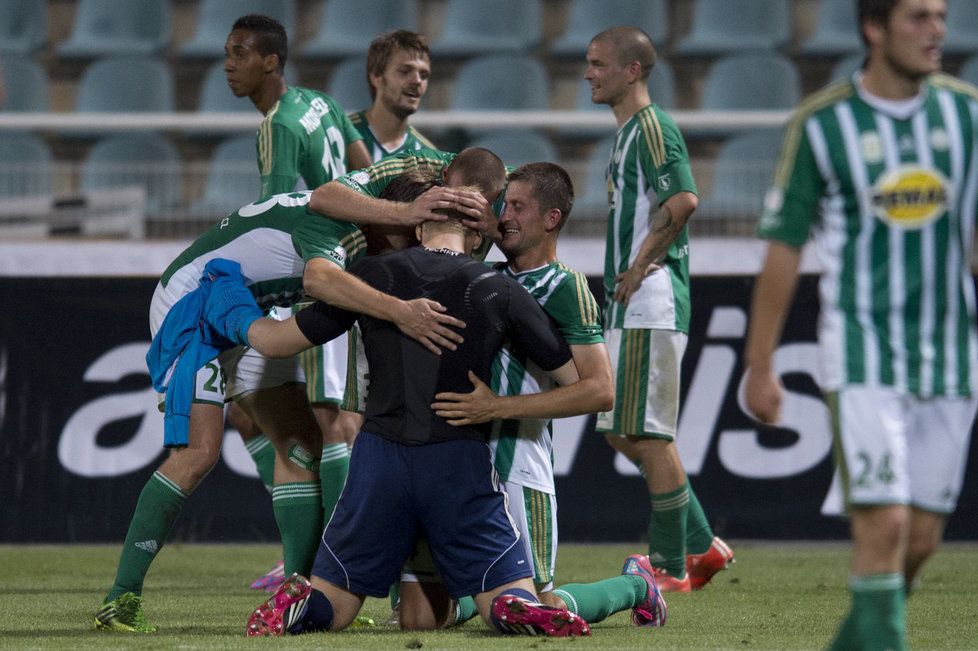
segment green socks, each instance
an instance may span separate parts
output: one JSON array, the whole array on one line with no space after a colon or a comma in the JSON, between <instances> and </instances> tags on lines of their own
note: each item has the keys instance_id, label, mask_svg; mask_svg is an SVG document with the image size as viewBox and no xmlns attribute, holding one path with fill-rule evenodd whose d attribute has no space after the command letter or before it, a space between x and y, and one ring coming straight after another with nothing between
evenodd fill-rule
<instances>
[{"instance_id":1,"label":"green socks","mask_svg":"<svg viewBox=\"0 0 978 651\"><path fill-rule=\"evenodd\" d=\"M139 497L120 556L115 581L105 601L111 601L123 593L130 592L140 595L145 577L153 560L164 544L187 498L186 494L173 482L157 471L146 483Z\"/></svg>"},{"instance_id":2,"label":"green socks","mask_svg":"<svg viewBox=\"0 0 978 651\"><path fill-rule=\"evenodd\" d=\"M565 584L554 590L554 594L564 601L568 609L581 617L590 624L600 622L612 614L636 607L647 598L648 585L642 577L630 575L623 575L587 584Z\"/></svg>"},{"instance_id":3,"label":"green socks","mask_svg":"<svg viewBox=\"0 0 978 651\"><path fill-rule=\"evenodd\" d=\"M324 524L329 520L341 494L348 474L350 459L350 452L345 442L323 445L319 471L321 487Z\"/></svg>"},{"instance_id":4,"label":"green socks","mask_svg":"<svg viewBox=\"0 0 978 651\"><path fill-rule=\"evenodd\" d=\"M319 483L314 481L274 485L272 493L272 506L283 544L285 571L286 577L297 571L301 576L309 576L322 532L322 509Z\"/></svg>"},{"instance_id":5,"label":"green socks","mask_svg":"<svg viewBox=\"0 0 978 651\"><path fill-rule=\"evenodd\" d=\"M275 456L275 450L270 441L264 434L260 434L248 440L244 441L245 446L249 454L254 460L260 479L271 494L273 485Z\"/></svg>"},{"instance_id":6,"label":"green socks","mask_svg":"<svg viewBox=\"0 0 978 651\"><path fill-rule=\"evenodd\" d=\"M478 612L473 596L462 597L455 601L454 612L451 619L446 623L445 627L448 628L461 625L468 621L478 614Z\"/></svg>"},{"instance_id":7,"label":"green socks","mask_svg":"<svg viewBox=\"0 0 978 651\"><path fill-rule=\"evenodd\" d=\"M855 649L874 651L893 650L898 651L906 649L905 608L904 578L898 573L849 577L852 596L851 608L830 646L830 650Z\"/></svg>"},{"instance_id":8,"label":"green socks","mask_svg":"<svg viewBox=\"0 0 978 651\"><path fill-rule=\"evenodd\" d=\"M708 522L705 514L687 478L686 487L689 499L687 511L686 536L686 554L702 554L709 550L712 544L714 534Z\"/></svg>"},{"instance_id":9,"label":"green socks","mask_svg":"<svg viewBox=\"0 0 978 651\"><path fill-rule=\"evenodd\" d=\"M651 505L652 509L651 520L648 530L649 546L649 558L652 565L664 569L672 576L681 580L685 575L687 509L689 502L689 494L686 483L680 488L670 492L651 495Z\"/></svg>"}]
</instances>

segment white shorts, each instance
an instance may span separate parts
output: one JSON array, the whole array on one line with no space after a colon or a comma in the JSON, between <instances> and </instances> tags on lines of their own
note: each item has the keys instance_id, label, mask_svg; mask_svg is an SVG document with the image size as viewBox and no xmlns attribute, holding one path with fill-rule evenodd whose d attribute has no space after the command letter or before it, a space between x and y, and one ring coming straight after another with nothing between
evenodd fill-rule
<instances>
[{"instance_id":1,"label":"white shorts","mask_svg":"<svg viewBox=\"0 0 978 651\"><path fill-rule=\"evenodd\" d=\"M197 371L193 402L223 406L226 401L243 396L255 391L295 383L304 383L305 379L298 356L282 359L269 359L252 349L241 345L219 354L216 358ZM182 296L176 296L158 284L151 303L150 312L150 324L151 334L155 335L169 310ZM158 401L162 411L164 396L158 393ZM287 313L278 317L288 318Z\"/></svg>"},{"instance_id":2,"label":"white shorts","mask_svg":"<svg viewBox=\"0 0 978 651\"><path fill-rule=\"evenodd\" d=\"M333 404L338 405L343 402L347 380L348 334L344 334L324 344L303 351L300 355L305 375L307 379L306 393L310 404Z\"/></svg>"},{"instance_id":3,"label":"white shorts","mask_svg":"<svg viewBox=\"0 0 978 651\"><path fill-rule=\"evenodd\" d=\"M556 496L513 483L499 482L507 496L509 513L520 533L520 542L525 548L527 557L532 558L534 565L534 582L539 593L553 590L557 550ZM442 583L427 544L422 538L417 544L401 575L401 582L426 583Z\"/></svg>"},{"instance_id":4,"label":"white shorts","mask_svg":"<svg viewBox=\"0 0 978 651\"><path fill-rule=\"evenodd\" d=\"M932 512L948 514L954 510L963 482L972 425L978 408L978 398L941 397L921 398L901 393L889 387L849 386L827 396L833 415L833 427L836 443L836 457L849 505L864 506L897 504L910 505Z\"/></svg>"},{"instance_id":5,"label":"white shorts","mask_svg":"<svg viewBox=\"0 0 978 651\"><path fill-rule=\"evenodd\" d=\"M679 331L651 329L609 329L604 332L615 380L615 402L612 410L597 414L596 431L674 440L678 424L680 400L680 374L682 360L689 336Z\"/></svg>"}]
</instances>

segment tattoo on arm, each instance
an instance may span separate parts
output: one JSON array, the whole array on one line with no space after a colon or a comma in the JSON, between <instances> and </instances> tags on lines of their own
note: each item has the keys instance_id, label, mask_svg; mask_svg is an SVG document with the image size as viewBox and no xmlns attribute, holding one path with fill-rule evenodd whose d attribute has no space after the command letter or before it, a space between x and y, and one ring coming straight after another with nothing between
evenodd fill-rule
<instances>
[{"instance_id":1,"label":"tattoo on arm","mask_svg":"<svg viewBox=\"0 0 978 651\"><path fill-rule=\"evenodd\" d=\"M649 215L649 227L650 231L648 237L651 241L651 245L643 259L643 264L659 264L664 259L669 247L683 226L675 217L667 204L663 204Z\"/></svg>"}]
</instances>

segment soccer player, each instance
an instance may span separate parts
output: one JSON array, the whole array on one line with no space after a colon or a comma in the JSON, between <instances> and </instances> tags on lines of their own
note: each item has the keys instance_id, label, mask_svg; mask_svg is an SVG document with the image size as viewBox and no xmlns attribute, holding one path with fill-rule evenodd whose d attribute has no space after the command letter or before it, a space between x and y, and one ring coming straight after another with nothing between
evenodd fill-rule
<instances>
[{"instance_id":1,"label":"soccer player","mask_svg":"<svg viewBox=\"0 0 978 651\"><path fill-rule=\"evenodd\" d=\"M399 574L419 534L424 534L452 597L474 594L484 621L503 632L557 635L588 635L588 625L572 613L537 603L532 581L532 561L525 553L495 478L486 441L488 425L450 426L429 408L437 392L467 389L469 371L488 382L491 364L506 338L561 383L573 383L578 376L569 350L533 298L514 280L492 271L463 253L471 252L481 237L455 219L445 222L427 222L421 228L421 246L385 255L366 258L351 269L374 287L404 298L425 295L437 300L468 323L464 342L441 357L433 356L373 318L359 316L372 375L364 429L356 439L347 484L324 534L311 582L294 575L248 618L249 636L341 630L351 623L366 596L382 597ZM318 304L281 323L257 318L248 328L225 333L239 341L247 341L270 356L288 355L345 331L358 315Z\"/></svg>"},{"instance_id":2,"label":"soccer player","mask_svg":"<svg viewBox=\"0 0 978 651\"><path fill-rule=\"evenodd\" d=\"M494 363L490 386L471 376L475 389L470 393L439 393L432 408L452 425L492 422L493 461L521 532L521 542L534 564L534 582L541 602L573 612L592 624L619 610L633 609L633 622L643 626L663 625L667 614L647 558L637 555L626 560L624 575L593 584L569 584L553 590L556 560L557 534L551 419L607 410L615 400L610 361L603 341L600 311L583 275L563 265L557 258L557 238L571 211L574 195L571 179L563 168L552 163L540 162L522 166L509 175L503 213L498 224L501 237L497 244L508 260L495 268L520 283L555 322L564 340L569 344L580 380L559 388L517 351L505 349ZM401 579L399 622L404 629L430 629L462 622L473 609L470 599L450 603L444 590L432 585L441 581L423 548Z\"/></svg>"},{"instance_id":3,"label":"soccer player","mask_svg":"<svg viewBox=\"0 0 978 651\"><path fill-rule=\"evenodd\" d=\"M766 259L755 284L745 358L747 405L762 422L777 423L783 393L774 354L796 286L801 248L810 235L824 267L819 284L821 385L831 411L836 457L843 480L853 544L850 574L851 606L832 643L832 649L906 649L905 596L927 558L936 550L961 488L976 405L978 345L973 281L969 268L978 183L978 90L940 72L946 13L945 0L859 0L858 19L867 54L863 70L814 94L800 105L786 127L780 163L757 230L768 242Z\"/></svg>"},{"instance_id":4,"label":"soccer player","mask_svg":"<svg viewBox=\"0 0 978 651\"><path fill-rule=\"evenodd\" d=\"M592 102L610 105L619 127L608 167L608 184L611 191L605 269L605 336L615 371L616 397L614 408L598 415L597 430L606 433L607 441L641 469L650 492L652 516L648 531L649 555L661 590L687 592L701 587L733 558L730 549L714 536L687 479L675 443L680 401L680 367L687 340L690 314L687 222L697 205L696 189L684 140L673 120L650 100L646 84L657 57L648 35L636 27L613 27L596 35L589 43L585 75L592 88Z\"/></svg>"},{"instance_id":5,"label":"soccer player","mask_svg":"<svg viewBox=\"0 0 978 651\"><path fill-rule=\"evenodd\" d=\"M321 506L314 474L292 463L286 463L288 438L302 432L319 432L307 409L288 407L306 404L301 372L292 360L266 360L250 349L235 348L199 370L190 415L188 441L175 443L166 459L142 490L121 552L116 579L94 621L97 628L136 632L153 632L143 615L141 595L144 577L164 543L185 501L218 460L224 429L223 407L226 397L235 397L249 412L269 414L268 422L259 421L258 426L270 428L280 461L276 466L275 483L286 487L272 499L282 536L287 567L310 567L321 530ZM355 225L331 220L307 211L311 192L280 194L244 207L223 219L192 244L167 268L154 294L149 316L153 335L177 300L196 289L205 263L222 256L238 262L261 306L290 306L305 295L392 321L434 353L440 352L438 346L453 347L458 334L441 324L458 325L459 321L439 312L440 306L426 300L404 301L379 292L342 270L346 263L363 254L363 236Z\"/></svg>"},{"instance_id":6,"label":"soccer player","mask_svg":"<svg viewBox=\"0 0 978 651\"><path fill-rule=\"evenodd\" d=\"M362 137L373 163L391 155L434 147L431 143L420 135L408 122L409 116L416 112L427 89L430 72L430 54L426 38L412 31L398 30L382 34L373 40L368 48L366 70L373 102L368 109L350 114L350 121ZM324 517L328 520L345 482L349 461L349 448L362 423L357 385L347 384L347 356L362 354L362 347L357 345L358 333L354 327L350 342L345 334L321 346L303 352L301 356L307 380L307 396L323 432L320 478L322 485Z\"/></svg>"}]
</instances>

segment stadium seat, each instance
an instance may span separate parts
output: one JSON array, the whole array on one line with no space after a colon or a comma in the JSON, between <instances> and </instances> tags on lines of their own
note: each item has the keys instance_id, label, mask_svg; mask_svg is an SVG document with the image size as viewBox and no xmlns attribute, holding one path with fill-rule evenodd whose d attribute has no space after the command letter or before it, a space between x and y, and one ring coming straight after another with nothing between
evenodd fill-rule
<instances>
[{"instance_id":1,"label":"stadium seat","mask_svg":"<svg viewBox=\"0 0 978 651\"><path fill-rule=\"evenodd\" d=\"M53 157L50 149L44 140L33 134L25 132L0 132L0 150L3 154L0 164L0 200L16 197L46 197L50 200L53 190Z\"/></svg>"},{"instance_id":2,"label":"stadium seat","mask_svg":"<svg viewBox=\"0 0 978 651\"><path fill-rule=\"evenodd\" d=\"M196 217L221 217L243 205L260 198L261 182L257 165L256 142L254 135L249 134L230 138L220 143L212 153L203 197L191 206L190 213Z\"/></svg>"},{"instance_id":3,"label":"stadium seat","mask_svg":"<svg viewBox=\"0 0 978 651\"><path fill-rule=\"evenodd\" d=\"M497 154L506 165L517 166L530 162L549 161L556 162L556 149L547 137L531 129L510 129L503 131L494 131L483 134L469 143L469 146L485 148Z\"/></svg>"},{"instance_id":4,"label":"stadium seat","mask_svg":"<svg viewBox=\"0 0 978 651\"><path fill-rule=\"evenodd\" d=\"M855 2L851 0L821 0L818 7L818 15L815 29L811 36L801 45L800 52L805 55L815 57L841 56L863 51L863 44L860 36Z\"/></svg>"},{"instance_id":5,"label":"stadium seat","mask_svg":"<svg viewBox=\"0 0 978 651\"><path fill-rule=\"evenodd\" d=\"M23 112L45 112L49 110L48 76L43 66L36 61L18 56L5 56L0 63L5 91L5 101L0 109L4 111Z\"/></svg>"},{"instance_id":6,"label":"stadium seat","mask_svg":"<svg viewBox=\"0 0 978 651\"><path fill-rule=\"evenodd\" d=\"M702 198L693 219L758 219L763 206L764 196L771 184L781 142L781 132L776 129L765 129L738 134L723 144L715 160L713 180L709 193Z\"/></svg>"},{"instance_id":7,"label":"stadium seat","mask_svg":"<svg viewBox=\"0 0 978 651\"><path fill-rule=\"evenodd\" d=\"M182 57L191 58L216 58L223 57L225 43L235 21L242 16L249 14L261 14L274 18L282 24L289 35L294 34L296 10L294 0L202 0L199 5L194 36L180 46L179 52Z\"/></svg>"},{"instance_id":8,"label":"stadium seat","mask_svg":"<svg viewBox=\"0 0 978 651\"><path fill-rule=\"evenodd\" d=\"M672 67L664 60L658 60L649 77L648 86L650 97L654 103L664 109L668 110L676 108L675 95L675 77ZM610 114L610 109L607 105L594 103L591 99L591 88L588 81L581 79L576 95L574 109L578 111L604 111ZM612 122L607 128L601 127L585 128L581 127L569 128L562 128L559 132L562 137L570 139L593 139L614 133L615 128Z\"/></svg>"},{"instance_id":9,"label":"stadium seat","mask_svg":"<svg viewBox=\"0 0 978 651\"><path fill-rule=\"evenodd\" d=\"M63 58L86 58L130 54L156 54L165 49L169 42L171 31L171 9L169 0L81 0L78 4L72 33L69 39L57 47L58 53Z\"/></svg>"},{"instance_id":10,"label":"stadium seat","mask_svg":"<svg viewBox=\"0 0 978 651\"><path fill-rule=\"evenodd\" d=\"M321 12L320 26L315 36L303 45L302 52L305 57L326 58L345 58L364 53L370 41L383 32L395 29L405 29L415 31L419 30L418 0L362 0L356 4L335 0L328 0Z\"/></svg>"},{"instance_id":11,"label":"stadium seat","mask_svg":"<svg viewBox=\"0 0 978 651\"><path fill-rule=\"evenodd\" d=\"M523 55L492 55L475 58L465 63L459 70L449 104L451 110L464 111L547 110L549 106L549 78L545 67L535 57ZM466 130L470 137L480 133L486 133L486 129L470 129ZM520 83L512 83L517 78Z\"/></svg>"},{"instance_id":12,"label":"stadium seat","mask_svg":"<svg viewBox=\"0 0 978 651\"><path fill-rule=\"evenodd\" d=\"M47 42L47 0L0 0L0 54L5 55L12 54L25 55L34 52Z\"/></svg>"},{"instance_id":13,"label":"stadium seat","mask_svg":"<svg viewBox=\"0 0 978 651\"><path fill-rule=\"evenodd\" d=\"M567 29L551 46L550 51L553 56L584 59L588 45L592 37L606 28L618 25L633 25L642 28L649 36L656 47L661 49L665 45L669 31L667 8L665 0L604 0L600 2L593 0L571 0Z\"/></svg>"},{"instance_id":14,"label":"stadium seat","mask_svg":"<svg viewBox=\"0 0 978 651\"><path fill-rule=\"evenodd\" d=\"M768 110L791 109L799 102L801 91L801 85L799 73L791 61L785 57L773 52L727 55L712 64L705 78L701 110Z\"/></svg>"},{"instance_id":15,"label":"stadium seat","mask_svg":"<svg viewBox=\"0 0 978 651\"><path fill-rule=\"evenodd\" d=\"M432 54L436 57L460 57L487 54L524 52L540 43L542 37L540 0L496 0L490 3L483 0L448 0L443 27L440 33L431 43Z\"/></svg>"},{"instance_id":16,"label":"stadium seat","mask_svg":"<svg viewBox=\"0 0 978 651\"><path fill-rule=\"evenodd\" d=\"M964 81L974 85L978 86L978 54L965 61L959 70L958 77Z\"/></svg>"},{"instance_id":17,"label":"stadium seat","mask_svg":"<svg viewBox=\"0 0 978 651\"><path fill-rule=\"evenodd\" d=\"M172 74L167 64L159 59L148 57L114 57L95 61L86 68L80 80L75 105L75 112L172 112L175 106Z\"/></svg>"},{"instance_id":18,"label":"stadium seat","mask_svg":"<svg viewBox=\"0 0 978 651\"><path fill-rule=\"evenodd\" d=\"M948 2L948 13L946 22L947 32L943 45L943 50L945 55L963 56L978 53L978 3L971 1L958 1Z\"/></svg>"},{"instance_id":19,"label":"stadium seat","mask_svg":"<svg viewBox=\"0 0 978 651\"><path fill-rule=\"evenodd\" d=\"M607 218L609 205L607 172L611 151L615 141L615 137L609 137L595 143L587 158L583 186L576 189L577 194L572 212L572 219L590 220L599 221Z\"/></svg>"},{"instance_id":20,"label":"stadium seat","mask_svg":"<svg viewBox=\"0 0 978 651\"><path fill-rule=\"evenodd\" d=\"M176 147L164 136L154 133L112 135L95 143L82 164L80 182L80 187L83 192L106 189L137 186L145 189L147 198L147 216L161 216L178 205L181 195L181 162Z\"/></svg>"},{"instance_id":21,"label":"stadium seat","mask_svg":"<svg viewBox=\"0 0 978 651\"><path fill-rule=\"evenodd\" d=\"M679 42L677 52L685 56L703 56L708 57L734 53L762 50L774 50L784 45L790 37L790 3L782 0L697 0L693 9L692 28Z\"/></svg>"},{"instance_id":22,"label":"stadium seat","mask_svg":"<svg viewBox=\"0 0 978 651\"><path fill-rule=\"evenodd\" d=\"M366 76L366 56L362 54L343 61L335 66L330 76L325 92L338 102L344 109L348 113L364 110L370 107L372 101Z\"/></svg>"},{"instance_id":23,"label":"stadium seat","mask_svg":"<svg viewBox=\"0 0 978 651\"><path fill-rule=\"evenodd\" d=\"M856 71L862 68L865 58L864 53L856 53L843 58L834 65L830 74L829 82L851 78Z\"/></svg>"}]
</instances>

